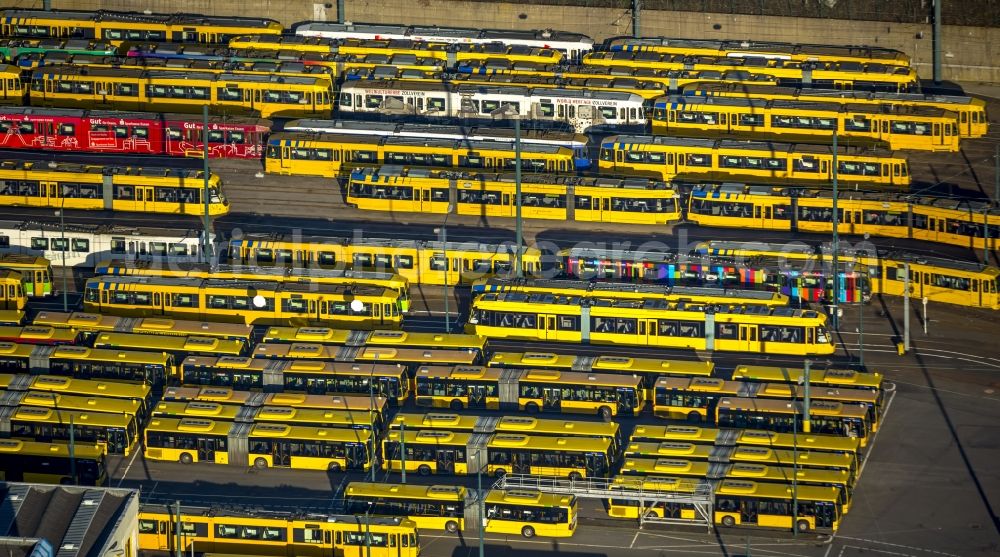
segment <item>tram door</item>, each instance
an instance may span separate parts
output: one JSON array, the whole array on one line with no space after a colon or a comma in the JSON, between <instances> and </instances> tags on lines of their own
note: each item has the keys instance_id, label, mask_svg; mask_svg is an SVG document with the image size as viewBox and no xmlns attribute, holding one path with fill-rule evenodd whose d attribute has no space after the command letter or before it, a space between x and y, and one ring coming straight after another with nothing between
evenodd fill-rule
<instances>
[{"instance_id":1,"label":"tram door","mask_svg":"<svg viewBox=\"0 0 1000 557\"><path fill-rule=\"evenodd\" d=\"M762 343L759 337L759 333L757 325L747 324L741 324L739 327L739 336L741 347L744 350L754 352L762 352Z\"/></svg>"}]
</instances>

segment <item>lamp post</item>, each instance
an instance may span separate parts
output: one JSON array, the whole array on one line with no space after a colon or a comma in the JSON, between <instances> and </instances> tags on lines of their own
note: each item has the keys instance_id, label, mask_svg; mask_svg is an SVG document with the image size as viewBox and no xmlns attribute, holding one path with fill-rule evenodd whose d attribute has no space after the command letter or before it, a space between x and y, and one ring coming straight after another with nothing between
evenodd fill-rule
<instances>
[{"instance_id":1,"label":"lamp post","mask_svg":"<svg viewBox=\"0 0 1000 557\"><path fill-rule=\"evenodd\" d=\"M68 297L66 271L66 252L68 249L65 233L65 229L64 208L65 198L62 198L62 208L56 212L60 219L60 226L62 258L62 286L63 312L68 312Z\"/></svg>"},{"instance_id":2,"label":"lamp post","mask_svg":"<svg viewBox=\"0 0 1000 557\"><path fill-rule=\"evenodd\" d=\"M484 502L485 496L482 487L482 470L483 466L481 449L477 449L477 487L479 502L479 523L478 527L479 543L479 557L485 557L484 535L485 523L485 506Z\"/></svg>"},{"instance_id":3,"label":"lamp post","mask_svg":"<svg viewBox=\"0 0 1000 557\"><path fill-rule=\"evenodd\" d=\"M450 271L450 262L448 258L447 247L447 225L448 219L454 208L454 204L450 203L444 220L441 227L434 230L442 246L442 250L444 261L443 288L444 301L445 329L446 332L451 332L450 319L450 308L448 275Z\"/></svg>"},{"instance_id":4,"label":"lamp post","mask_svg":"<svg viewBox=\"0 0 1000 557\"><path fill-rule=\"evenodd\" d=\"M520 279L523 275L522 265L523 222L522 217L522 191L521 168L521 115L519 109L510 103L505 103L498 109L490 113L493 117L500 116L514 121L515 137L514 145L515 151L515 237L516 248L514 262L514 276Z\"/></svg>"}]
</instances>

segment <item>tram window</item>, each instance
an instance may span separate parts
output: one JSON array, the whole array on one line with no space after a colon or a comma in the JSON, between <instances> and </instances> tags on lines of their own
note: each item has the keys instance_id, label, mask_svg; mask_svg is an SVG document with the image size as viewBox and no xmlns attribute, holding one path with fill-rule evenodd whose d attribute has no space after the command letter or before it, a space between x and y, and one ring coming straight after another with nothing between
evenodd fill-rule
<instances>
[{"instance_id":1,"label":"tram window","mask_svg":"<svg viewBox=\"0 0 1000 557\"><path fill-rule=\"evenodd\" d=\"M33 122L20 122L18 125L18 133L23 134L35 134L35 127Z\"/></svg>"},{"instance_id":2,"label":"tram window","mask_svg":"<svg viewBox=\"0 0 1000 557\"><path fill-rule=\"evenodd\" d=\"M331 266L336 265L337 261L335 252L320 251L317 255L317 260L321 266Z\"/></svg>"},{"instance_id":3,"label":"tram window","mask_svg":"<svg viewBox=\"0 0 1000 557\"><path fill-rule=\"evenodd\" d=\"M463 167L480 168L484 168L484 160L481 156L473 155L466 156L462 155L464 156L459 156L459 166Z\"/></svg>"},{"instance_id":4,"label":"tram window","mask_svg":"<svg viewBox=\"0 0 1000 557\"><path fill-rule=\"evenodd\" d=\"M168 139L173 140L178 140L178 141L182 139L182 130L175 128L167 128L167 135ZM277 158L276 157L271 158Z\"/></svg>"},{"instance_id":5,"label":"tram window","mask_svg":"<svg viewBox=\"0 0 1000 557\"><path fill-rule=\"evenodd\" d=\"M128 137L127 127L123 126L116 126L112 129L114 130L114 134L116 138L124 138Z\"/></svg>"},{"instance_id":6,"label":"tram window","mask_svg":"<svg viewBox=\"0 0 1000 557\"><path fill-rule=\"evenodd\" d=\"M930 283L936 287L967 291L970 290L971 282L969 278L942 275L936 274L932 274L930 278Z\"/></svg>"},{"instance_id":7,"label":"tram window","mask_svg":"<svg viewBox=\"0 0 1000 557\"><path fill-rule=\"evenodd\" d=\"M615 111L614 107L600 107L599 109L602 117L608 120L612 120L615 119ZM622 120L624 120L624 109L622 109Z\"/></svg>"},{"instance_id":8,"label":"tram window","mask_svg":"<svg viewBox=\"0 0 1000 557\"><path fill-rule=\"evenodd\" d=\"M206 87L192 87L188 89L190 90L189 98L198 99L209 99L209 89Z\"/></svg>"},{"instance_id":9,"label":"tram window","mask_svg":"<svg viewBox=\"0 0 1000 557\"><path fill-rule=\"evenodd\" d=\"M114 93L116 96L129 97L138 97L138 86L135 84L122 83L118 83L114 85Z\"/></svg>"},{"instance_id":10,"label":"tram window","mask_svg":"<svg viewBox=\"0 0 1000 557\"><path fill-rule=\"evenodd\" d=\"M245 132L241 131L227 131L226 134L226 143L231 144L242 144L246 143L246 136ZM317 150L318 155L322 152L329 152L329 150Z\"/></svg>"},{"instance_id":11,"label":"tram window","mask_svg":"<svg viewBox=\"0 0 1000 557\"><path fill-rule=\"evenodd\" d=\"M349 93L341 93L339 96L339 102L340 106L345 107L352 107L352 95Z\"/></svg>"},{"instance_id":12,"label":"tram window","mask_svg":"<svg viewBox=\"0 0 1000 557\"><path fill-rule=\"evenodd\" d=\"M798 172L818 172L819 168L818 169L817 159L810 157L804 157L800 158L794 159L793 164L793 169Z\"/></svg>"},{"instance_id":13,"label":"tram window","mask_svg":"<svg viewBox=\"0 0 1000 557\"><path fill-rule=\"evenodd\" d=\"M113 238L111 242L111 253L118 254L122 254L126 253L126 243L124 239L119 239Z\"/></svg>"},{"instance_id":14,"label":"tram window","mask_svg":"<svg viewBox=\"0 0 1000 557\"><path fill-rule=\"evenodd\" d=\"M450 156L446 155L432 154L429 157L429 161L431 166L451 166Z\"/></svg>"},{"instance_id":15,"label":"tram window","mask_svg":"<svg viewBox=\"0 0 1000 557\"><path fill-rule=\"evenodd\" d=\"M591 196L575 195L575 208L583 210L587 210L591 209Z\"/></svg>"},{"instance_id":16,"label":"tram window","mask_svg":"<svg viewBox=\"0 0 1000 557\"><path fill-rule=\"evenodd\" d=\"M197 307L197 295L182 293L171 294L171 305L174 307Z\"/></svg>"},{"instance_id":17,"label":"tram window","mask_svg":"<svg viewBox=\"0 0 1000 557\"><path fill-rule=\"evenodd\" d=\"M438 202L447 202L449 197L449 190L444 188L432 188L430 194L431 192L431 201Z\"/></svg>"},{"instance_id":18,"label":"tram window","mask_svg":"<svg viewBox=\"0 0 1000 557\"><path fill-rule=\"evenodd\" d=\"M427 97L427 111L445 111L445 101L443 98L431 97Z\"/></svg>"},{"instance_id":19,"label":"tram window","mask_svg":"<svg viewBox=\"0 0 1000 557\"><path fill-rule=\"evenodd\" d=\"M764 125L764 116L761 114L741 114L739 122L741 126L755 127Z\"/></svg>"},{"instance_id":20,"label":"tram window","mask_svg":"<svg viewBox=\"0 0 1000 557\"><path fill-rule=\"evenodd\" d=\"M219 130L210 130L208 134L208 141L211 143L221 143L224 138L224 133Z\"/></svg>"},{"instance_id":21,"label":"tram window","mask_svg":"<svg viewBox=\"0 0 1000 557\"><path fill-rule=\"evenodd\" d=\"M637 152L629 151L625 153L625 158L626 162L637 163L641 163L645 162L645 158L643 152Z\"/></svg>"},{"instance_id":22,"label":"tram window","mask_svg":"<svg viewBox=\"0 0 1000 557\"><path fill-rule=\"evenodd\" d=\"M241 101L243 98L243 93L241 89L229 87L217 87L217 99L224 101Z\"/></svg>"},{"instance_id":23,"label":"tram window","mask_svg":"<svg viewBox=\"0 0 1000 557\"><path fill-rule=\"evenodd\" d=\"M375 162L377 159L377 153L374 151L352 151L352 157L353 161L358 162Z\"/></svg>"},{"instance_id":24,"label":"tram window","mask_svg":"<svg viewBox=\"0 0 1000 557\"><path fill-rule=\"evenodd\" d=\"M65 238L51 238L51 249L55 251L66 252L68 247L69 239Z\"/></svg>"},{"instance_id":25,"label":"tram window","mask_svg":"<svg viewBox=\"0 0 1000 557\"><path fill-rule=\"evenodd\" d=\"M648 162L654 164L664 164L666 161L666 155L663 153L655 152L651 152L647 154Z\"/></svg>"},{"instance_id":26,"label":"tram window","mask_svg":"<svg viewBox=\"0 0 1000 557\"><path fill-rule=\"evenodd\" d=\"M165 242L150 242L150 254L158 256L167 256L167 248Z\"/></svg>"},{"instance_id":27,"label":"tram window","mask_svg":"<svg viewBox=\"0 0 1000 557\"><path fill-rule=\"evenodd\" d=\"M761 341L766 342L801 343L804 341L804 328L792 326L779 326L759 325Z\"/></svg>"},{"instance_id":28,"label":"tram window","mask_svg":"<svg viewBox=\"0 0 1000 557\"><path fill-rule=\"evenodd\" d=\"M172 243L169 246L170 256L187 256L188 252L186 244Z\"/></svg>"},{"instance_id":29,"label":"tram window","mask_svg":"<svg viewBox=\"0 0 1000 557\"><path fill-rule=\"evenodd\" d=\"M399 269L414 269L414 260L412 256L406 255L401 255L399 256L394 256L394 268Z\"/></svg>"},{"instance_id":30,"label":"tram window","mask_svg":"<svg viewBox=\"0 0 1000 557\"><path fill-rule=\"evenodd\" d=\"M734 323L717 323L715 337L718 339L738 339L739 325Z\"/></svg>"},{"instance_id":31,"label":"tram window","mask_svg":"<svg viewBox=\"0 0 1000 557\"><path fill-rule=\"evenodd\" d=\"M539 104L539 113L544 117L553 117L555 113L555 104L543 102Z\"/></svg>"},{"instance_id":32,"label":"tram window","mask_svg":"<svg viewBox=\"0 0 1000 557\"><path fill-rule=\"evenodd\" d=\"M308 304L307 300L299 298L294 298L290 299L283 299L281 305L282 312L302 314L307 312L308 308Z\"/></svg>"},{"instance_id":33,"label":"tram window","mask_svg":"<svg viewBox=\"0 0 1000 557\"><path fill-rule=\"evenodd\" d=\"M58 131L58 135L63 136L75 136L75 125L73 124L64 123L59 125Z\"/></svg>"},{"instance_id":34,"label":"tram window","mask_svg":"<svg viewBox=\"0 0 1000 557\"><path fill-rule=\"evenodd\" d=\"M562 315L557 317L556 326L556 330L575 331L580 330L580 316L570 316Z\"/></svg>"},{"instance_id":35,"label":"tram window","mask_svg":"<svg viewBox=\"0 0 1000 557\"><path fill-rule=\"evenodd\" d=\"M9 248L10 246L10 237L6 235L0 235L0 248Z\"/></svg>"},{"instance_id":36,"label":"tram window","mask_svg":"<svg viewBox=\"0 0 1000 557\"><path fill-rule=\"evenodd\" d=\"M697 154L688 154L686 157L686 166L699 166L706 167L711 165L711 158L709 155Z\"/></svg>"},{"instance_id":37,"label":"tram window","mask_svg":"<svg viewBox=\"0 0 1000 557\"><path fill-rule=\"evenodd\" d=\"M40 237L31 237L31 249L36 250L49 250L49 242L48 238Z\"/></svg>"},{"instance_id":38,"label":"tram window","mask_svg":"<svg viewBox=\"0 0 1000 557\"><path fill-rule=\"evenodd\" d=\"M377 109L382 105L383 97L379 95L365 95L365 107L369 109Z\"/></svg>"}]
</instances>

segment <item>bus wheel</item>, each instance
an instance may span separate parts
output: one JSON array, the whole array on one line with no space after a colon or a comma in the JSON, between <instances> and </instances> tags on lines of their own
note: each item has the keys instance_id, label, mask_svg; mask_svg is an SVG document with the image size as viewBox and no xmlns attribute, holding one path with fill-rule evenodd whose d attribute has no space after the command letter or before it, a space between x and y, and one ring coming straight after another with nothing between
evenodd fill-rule
<instances>
[{"instance_id":1,"label":"bus wheel","mask_svg":"<svg viewBox=\"0 0 1000 557\"><path fill-rule=\"evenodd\" d=\"M418 467L417 471L419 475L423 476L427 476L431 475L432 470L431 469L428 465L424 464L423 464Z\"/></svg>"},{"instance_id":2,"label":"bus wheel","mask_svg":"<svg viewBox=\"0 0 1000 557\"><path fill-rule=\"evenodd\" d=\"M180 454L179 461L183 464L190 464L193 462L193 458L190 453L185 453Z\"/></svg>"},{"instance_id":3,"label":"bus wheel","mask_svg":"<svg viewBox=\"0 0 1000 557\"><path fill-rule=\"evenodd\" d=\"M702 419L698 412L691 411L687 416L687 421L690 423L698 423L702 422Z\"/></svg>"},{"instance_id":4,"label":"bus wheel","mask_svg":"<svg viewBox=\"0 0 1000 557\"><path fill-rule=\"evenodd\" d=\"M499 468L494 471L494 477L499 479L507 474L506 470L502 469L503 468Z\"/></svg>"},{"instance_id":5,"label":"bus wheel","mask_svg":"<svg viewBox=\"0 0 1000 557\"><path fill-rule=\"evenodd\" d=\"M537 404L533 402L530 402L525 405L525 410L527 413L534 414L539 412L539 408Z\"/></svg>"},{"instance_id":6,"label":"bus wheel","mask_svg":"<svg viewBox=\"0 0 1000 557\"><path fill-rule=\"evenodd\" d=\"M810 527L808 520L800 520L796 523L797 531L800 532L810 532Z\"/></svg>"},{"instance_id":7,"label":"bus wheel","mask_svg":"<svg viewBox=\"0 0 1000 557\"><path fill-rule=\"evenodd\" d=\"M535 535L535 529L531 526L524 526L521 531L523 538L533 538Z\"/></svg>"},{"instance_id":8,"label":"bus wheel","mask_svg":"<svg viewBox=\"0 0 1000 557\"><path fill-rule=\"evenodd\" d=\"M734 527L735 525L735 520L732 516L728 515L722 517L721 521L724 526L729 527Z\"/></svg>"},{"instance_id":9,"label":"bus wheel","mask_svg":"<svg viewBox=\"0 0 1000 557\"><path fill-rule=\"evenodd\" d=\"M267 462L265 458L259 457L255 459L254 463L254 467L258 469L263 469L267 468Z\"/></svg>"},{"instance_id":10,"label":"bus wheel","mask_svg":"<svg viewBox=\"0 0 1000 557\"><path fill-rule=\"evenodd\" d=\"M598 411L598 415L602 420L606 422L610 422L612 418L612 410L606 406L601 406Z\"/></svg>"},{"instance_id":11,"label":"bus wheel","mask_svg":"<svg viewBox=\"0 0 1000 557\"><path fill-rule=\"evenodd\" d=\"M458 525L456 521L448 521L445 525L445 530L450 533L455 533L459 530Z\"/></svg>"},{"instance_id":12,"label":"bus wheel","mask_svg":"<svg viewBox=\"0 0 1000 557\"><path fill-rule=\"evenodd\" d=\"M583 479L582 475L578 472L569 472L568 478L573 481L578 481Z\"/></svg>"},{"instance_id":13,"label":"bus wheel","mask_svg":"<svg viewBox=\"0 0 1000 557\"><path fill-rule=\"evenodd\" d=\"M328 466L328 471L331 472L338 473L341 471L341 467L339 463L337 462L331 462Z\"/></svg>"},{"instance_id":14,"label":"bus wheel","mask_svg":"<svg viewBox=\"0 0 1000 557\"><path fill-rule=\"evenodd\" d=\"M456 399L456 400L451 401L450 405L449 406L452 411L459 412L463 410L464 408L462 402Z\"/></svg>"}]
</instances>

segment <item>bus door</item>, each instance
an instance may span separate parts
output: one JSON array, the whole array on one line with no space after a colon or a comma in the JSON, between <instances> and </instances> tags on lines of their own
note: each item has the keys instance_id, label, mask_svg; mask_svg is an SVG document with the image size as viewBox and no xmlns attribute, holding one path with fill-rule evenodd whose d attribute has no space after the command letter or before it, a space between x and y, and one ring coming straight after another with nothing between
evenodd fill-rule
<instances>
[{"instance_id":1,"label":"bus door","mask_svg":"<svg viewBox=\"0 0 1000 557\"><path fill-rule=\"evenodd\" d=\"M290 155L291 148L288 146L281 146L280 165L281 169L287 169L291 167L291 153Z\"/></svg>"},{"instance_id":2,"label":"bus door","mask_svg":"<svg viewBox=\"0 0 1000 557\"><path fill-rule=\"evenodd\" d=\"M933 123L932 128L933 141L933 145L940 146L944 145L944 135L942 129L941 123Z\"/></svg>"},{"instance_id":3,"label":"bus door","mask_svg":"<svg viewBox=\"0 0 1000 557\"><path fill-rule=\"evenodd\" d=\"M291 458L289 449L289 445L287 442L277 441L272 443L272 466L275 467L281 466L282 467L290 467L291 463L290 460Z\"/></svg>"},{"instance_id":4,"label":"bus door","mask_svg":"<svg viewBox=\"0 0 1000 557\"><path fill-rule=\"evenodd\" d=\"M608 475L608 467L607 456L603 453L586 453L586 475L589 477L600 477Z\"/></svg>"},{"instance_id":5,"label":"bus door","mask_svg":"<svg viewBox=\"0 0 1000 557\"><path fill-rule=\"evenodd\" d=\"M347 443L345 446L345 465L347 470L363 470L366 462L366 456L367 448L365 444L357 443Z\"/></svg>"},{"instance_id":6,"label":"bus door","mask_svg":"<svg viewBox=\"0 0 1000 557\"><path fill-rule=\"evenodd\" d=\"M745 524L756 525L759 520L758 505L759 501L756 499L748 497L744 497L740 499L740 524Z\"/></svg>"},{"instance_id":7,"label":"bus door","mask_svg":"<svg viewBox=\"0 0 1000 557\"><path fill-rule=\"evenodd\" d=\"M454 449L437 449L435 456L436 473L441 474L455 474L456 450Z\"/></svg>"},{"instance_id":8,"label":"bus door","mask_svg":"<svg viewBox=\"0 0 1000 557\"><path fill-rule=\"evenodd\" d=\"M560 411L561 407L561 391L559 387L544 387L542 394L542 411Z\"/></svg>"},{"instance_id":9,"label":"bus door","mask_svg":"<svg viewBox=\"0 0 1000 557\"><path fill-rule=\"evenodd\" d=\"M635 413L636 409L636 393L634 389L630 388L617 388L617 398L618 414L630 415Z\"/></svg>"},{"instance_id":10,"label":"bus door","mask_svg":"<svg viewBox=\"0 0 1000 557\"><path fill-rule=\"evenodd\" d=\"M761 352L762 350L761 343L758 336L758 326L754 324L740 324L739 327L740 349L755 352Z\"/></svg>"},{"instance_id":11,"label":"bus door","mask_svg":"<svg viewBox=\"0 0 1000 557\"><path fill-rule=\"evenodd\" d=\"M210 438L200 437L196 439L196 445L198 456L198 462L216 462L216 452L218 448L219 440L215 438Z\"/></svg>"},{"instance_id":12,"label":"bus door","mask_svg":"<svg viewBox=\"0 0 1000 557\"><path fill-rule=\"evenodd\" d=\"M487 409L487 386L484 384L480 384L470 383L467 388L468 392L468 398L467 407L471 409Z\"/></svg>"}]
</instances>

